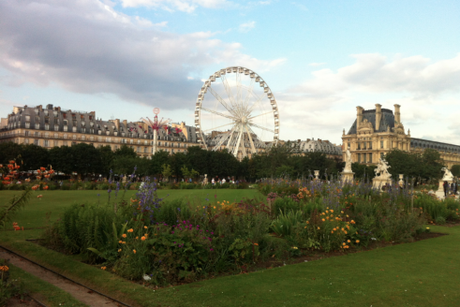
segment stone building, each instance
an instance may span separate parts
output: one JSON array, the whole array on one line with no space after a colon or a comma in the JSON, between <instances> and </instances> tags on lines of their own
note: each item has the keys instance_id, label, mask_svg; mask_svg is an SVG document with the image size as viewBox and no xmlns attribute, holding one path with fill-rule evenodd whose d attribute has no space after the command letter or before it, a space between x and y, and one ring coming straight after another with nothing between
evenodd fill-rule
<instances>
[{"instance_id":1,"label":"stone building","mask_svg":"<svg viewBox=\"0 0 460 307\"><path fill-rule=\"evenodd\" d=\"M404 126L401 121L400 105L394 104L394 112L388 109L384 109L380 104L375 104L376 109L365 110L359 106L357 108L357 116L348 133L343 132L342 138L343 144L342 154L344 159L346 150L349 147L354 162L366 164L376 164L380 158L385 156L388 152L394 149L411 152L422 152L427 148L431 148L440 152L442 158L448 167L450 167L455 164L460 164L460 146L439 142L415 138L411 138L410 129L406 131Z\"/></svg>"},{"instance_id":2,"label":"stone building","mask_svg":"<svg viewBox=\"0 0 460 307\"><path fill-rule=\"evenodd\" d=\"M13 112L9 114L7 119L2 119L0 131L0 142L11 141L20 144L35 144L47 148L69 146L80 143L92 144L96 147L108 145L115 151L123 145L133 148L139 156L148 157L152 156L152 147L153 131L148 125L141 121L135 122L122 121L118 119L105 121L97 118L95 112L85 112L73 110L63 110L50 104L44 108L40 105L35 107L14 107ZM189 146L199 146L196 137L195 127L188 126L182 122L169 124L168 129L160 129L158 135L158 149L171 153L184 152Z\"/></svg>"},{"instance_id":3,"label":"stone building","mask_svg":"<svg viewBox=\"0 0 460 307\"><path fill-rule=\"evenodd\" d=\"M313 139L308 139L304 141L298 140L299 148L300 153L316 152L320 152L325 154L329 158L338 159L342 160L342 153L341 146L332 143L328 140L317 139L311 138Z\"/></svg>"}]
</instances>

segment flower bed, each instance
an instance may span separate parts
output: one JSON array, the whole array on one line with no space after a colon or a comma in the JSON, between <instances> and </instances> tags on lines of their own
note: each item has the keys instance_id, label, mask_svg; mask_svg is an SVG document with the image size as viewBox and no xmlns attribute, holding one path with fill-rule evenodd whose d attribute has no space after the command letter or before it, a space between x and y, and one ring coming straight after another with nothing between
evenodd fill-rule
<instances>
[{"instance_id":1,"label":"flower bed","mask_svg":"<svg viewBox=\"0 0 460 307\"><path fill-rule=\"evenodd\" d=\"M81 253L88 261L132 280L140 280L157 285L171 284L190 281L224 272L240 272L267 260L284 260L294 257L304 257L316 251L345 253L351 250L367 246L372 242L404 242L413 240L416 234L429 231L424 224L433 220L435 213L453 220L458 219L459 204L456 200L441 202L433 199L429 203L423 194L412 195L406 190L393 189L389 192L382 193L363 183L343 186L339 181L328 184L317 181L280 182L259 184L260 189L267 195L267 200L245 199L239 202L204 202L188 203L184 200L164 201L158 198L156 192L157 187L155 182L145 184L135 197L129 200L119 200L103 205L89 204L71 206L59 221L45 233L44 238L47 244L72 253Z\"/></svg>"}]
</instances>

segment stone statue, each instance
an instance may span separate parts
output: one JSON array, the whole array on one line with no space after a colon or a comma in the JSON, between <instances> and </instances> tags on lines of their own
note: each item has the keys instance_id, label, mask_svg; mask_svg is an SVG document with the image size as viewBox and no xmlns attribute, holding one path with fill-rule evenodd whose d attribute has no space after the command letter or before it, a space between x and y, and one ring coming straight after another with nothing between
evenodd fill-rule
<instances>
[{"instance_id":1,"label":"stone statue","mask_svg":"<svg viewBox=\"0 0 460 307\"><path fill-rule=\"evenodd\" d=\"M376 174L376 178L379 179L388 179L392 176L391 175L388 171L388 169L392 166L389 166L387 161L384 159L380 158L376 169L374 170Z\"/></svg>"},{"instance_id":2,"label":"stone statue","mask_svg":"<svg viewBox=\"0 0 460 307\"><path fill-rule=\"evenodd\" d=\"M352 161L350 149L348 146L346 153L345 168L344 166L343 172L346 173L351 173L352 171Z\"/></svg>"},{"instance_id":3,"label":"stone statue","mask_svg":"<svg viewBox=\"0 0 460 307\"><path fill-rule=\"evenodd\" d=\"M202 183L202 185L207 185L208 183L207 173L206 175L205 173L205 177Z\"/></svg>"},{"instance_id":4,"label":"stone statue","mask_svg":"<svg viewBox=\"0 0 460 307\"><path fill-rule=\"evenodd\" d=\"M449 181L449 182L453 181L453 175L450 170L446 167L444 167L440 170L444 171L444 175L443 176L442 181Z\"/></svg>"}]
</instances>

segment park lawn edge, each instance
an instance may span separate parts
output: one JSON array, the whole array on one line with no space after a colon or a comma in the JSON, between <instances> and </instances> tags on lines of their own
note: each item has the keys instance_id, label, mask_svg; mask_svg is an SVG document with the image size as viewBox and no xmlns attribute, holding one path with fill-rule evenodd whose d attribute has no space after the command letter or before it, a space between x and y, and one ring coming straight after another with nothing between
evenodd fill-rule
<instances>
[{"instance_id":1,"label":"park lawn edge","mask_svg":"<svg viewBox=\"0 0 460 307\"><path fill-rule=\"evenodd\" d=\"M28 294L47 306L53 307L55 306L57 307L62 305L76 307L84 307L88 305L80 302L67 292L15 266L9 263L10 272L10 276L14 279L20 279L24 284L24 286Z\"/></svg>"},{"instance_id":2,"label":"park lawn edge","mask_svg":"<svg viewBox=\"0 0 460 307\"><path fill-rule=\"evenodd\" d=\"M6 231L0 232L2 245L43 265L107 295L134 306L154 306L159 305L180 306L185 304L180 295L174 296L178 291L187 293L187 305L194 306L192 302L200 297L194 299L189 292L195 292L188 290L198 287L208 287L212 288L217 284L233 283L236 281L244 283L244 279L262 279L258 281L263 282L265 273L272 274L276 270L282 277L289 271L288 267L301 266L307 264L298 264L270 270L262 270L245 275L234 275L207 280L185 285L165 288L155 290L137 283L126 280L114 274L102 270L98 267L88 265L78 261L79 257L65 255L25 240L39 234L41 230L10 232L5 237ZM372 257L374 253L379 253L384 250L405 249L425 241L432 241L428 239L414 243L395 245L361 253L354 253L338 257L328 258L310 263L308 265L324 266L325 262L334 263L341 263L340 258L346 260L348 256L361 258L364 253L366 258ZM450 228L435 226L431 226L433 231L452 234L444 237L452 237L448 241L459 241L460 233L460 226Z\"/></svg>"}]
</instances>

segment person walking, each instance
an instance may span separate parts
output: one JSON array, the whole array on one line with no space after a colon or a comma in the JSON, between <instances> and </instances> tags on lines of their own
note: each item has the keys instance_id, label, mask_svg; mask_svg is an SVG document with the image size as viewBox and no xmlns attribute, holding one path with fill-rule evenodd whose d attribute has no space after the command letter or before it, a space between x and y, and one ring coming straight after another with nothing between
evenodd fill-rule
<instances>
[{"instance_id":1,"label":"person walking","mask_svg":"<svg viewBox=\"0 0 460 307\"><path fill-rule=\"evenodd\" d=\"M446 198L448 196L449 186L448 182L446 181L445 180L443 184L444 194Z\"/></svg>"}]
</instances>

